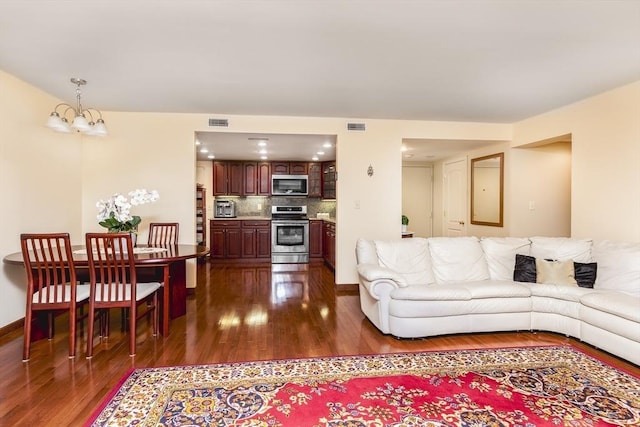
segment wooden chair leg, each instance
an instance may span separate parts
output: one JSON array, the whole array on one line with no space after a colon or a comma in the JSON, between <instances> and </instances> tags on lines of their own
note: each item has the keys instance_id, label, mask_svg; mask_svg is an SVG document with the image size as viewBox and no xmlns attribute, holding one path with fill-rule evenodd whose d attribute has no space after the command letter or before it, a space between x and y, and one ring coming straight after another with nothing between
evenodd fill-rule
<instances>
[{"instance_id":1,"label":"wooden chair leg","mask_svg":"<svg viewBox=\"0 0 640 427\"><path fill-rule=\"evenodd\" d=\"M87 343L86 358L91 359L93 355L93 336L94 330L95 314L95 310L91 307L89 308L88 321Z\"/></svg>"},{"instance_id":2,"label":"wooden chair leg","mask_svg":"<svg viewBox=\"0 0 640 427\"><path fill-rule=\"evenodd\" d=\"M23 356L22 361L24 362L29 361L30 357L31 336L32 316L32 311L29 305L26 311L24 325L24 335L23 352Z\"/></svg>"},{"instance_id":3,"label":"wooden chair leg","mask_svg":"<svg viewBox=\"0 0 640 427\"><path fill-rule=\"evenodd\" d=\"M130 308L129 316L129 320L130 350L130 355L131 357L135 356L136 352L136 327L137 309L137 305L134 303L132 308Z\"/></svg>"},{"instance_id":4,"label":"wooden chair leg","mask_svg":"<svg viewBox=\"0 0 640 427\"><path fill-rule=\"evenodd\" d=\"M69 310L69 354L68 358L71 359L75 358L75 346L76 340L75 342L76 332L76 311L75 306L71 306L73 307Z\"/></svg>"}]
</instances>

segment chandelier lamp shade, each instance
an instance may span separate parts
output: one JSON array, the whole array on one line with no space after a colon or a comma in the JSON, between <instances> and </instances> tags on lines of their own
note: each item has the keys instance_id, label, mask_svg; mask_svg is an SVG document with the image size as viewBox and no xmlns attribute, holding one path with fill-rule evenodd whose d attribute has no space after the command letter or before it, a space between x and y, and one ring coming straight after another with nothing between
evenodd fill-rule
<instances>
[{"instance_id":1,"label":"chandelier lamp shade","mask_svg":"<svg viewBox=\"0 0 640 427\"><path fill-rule=\"evenodd\" d=\"M81 101L81 87L87 83L86 80L79 78L71 78L70 81L77 86L76 91L76 97L77 101L75 107L66 103L61 103L57 105L51 113L47 122L46 126L55 131L65 133L70 133L75 130L75 131L94 136L106 136L107 132L101 112L94 108L83 108Z\"/></svg>"}]
</instances>

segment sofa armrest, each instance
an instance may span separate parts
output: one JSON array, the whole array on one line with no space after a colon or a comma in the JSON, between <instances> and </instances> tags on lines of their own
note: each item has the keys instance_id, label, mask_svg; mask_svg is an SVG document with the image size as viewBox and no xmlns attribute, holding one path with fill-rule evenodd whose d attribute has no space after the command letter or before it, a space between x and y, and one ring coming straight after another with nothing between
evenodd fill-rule
<instances>
[{"instance_id":1,"label":"sofa armrest","mask_svg":"<svg viewBox=\"0 0 640 427\"><path fill-rule=\"evenodd\" d=\"M357 269L361 283L375 299L380 299L384 295L388 295L393 289L407 286L406 281L397 273L389 269L373 264L358 264Z\"/></svg>"}]
</instances>

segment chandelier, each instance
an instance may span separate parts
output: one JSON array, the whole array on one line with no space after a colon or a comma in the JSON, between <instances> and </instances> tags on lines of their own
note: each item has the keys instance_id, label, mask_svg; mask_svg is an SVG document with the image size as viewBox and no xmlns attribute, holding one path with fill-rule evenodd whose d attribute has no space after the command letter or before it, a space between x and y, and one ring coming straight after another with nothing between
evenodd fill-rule
<instances>
[{"instance_id":1,"label":"chandelier","mask_svg":"<svg viewBox=\"0 0 640 427\"><path fill-rule=\"evenodd\" d=\"M71 78L70 81L77 86L76 91L76 96L77 100L76 107L66 103L61 103L56 106L50 115L46 126L55 131L65 133L70 133L74 130L88 135L99 136L104 136L108 134L100 111L94 108L84 108L81 103L81 86L87 84L86 80L79 78ZM73 118L70 125L67 117L68 112L73 112ZM59 110L64 110L60 115Z\"/></svg>"}]
</instances>

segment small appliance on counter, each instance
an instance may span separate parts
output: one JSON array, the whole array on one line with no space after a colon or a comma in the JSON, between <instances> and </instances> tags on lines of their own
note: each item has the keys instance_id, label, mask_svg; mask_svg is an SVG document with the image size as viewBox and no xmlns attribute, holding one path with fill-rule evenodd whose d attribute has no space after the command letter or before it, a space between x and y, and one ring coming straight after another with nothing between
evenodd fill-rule
<instances>
[{"instance_id":1,"label":"small appliance on counter","mask_svg":"<svg viewBox=\"0 0 640 427\"><path fill-rule=\"evenodd\" d=\"M215 207L214 216L217 218L236 218L236 209L235 202L231 200L215 200Z\"/></svg>"}]
</instances>

